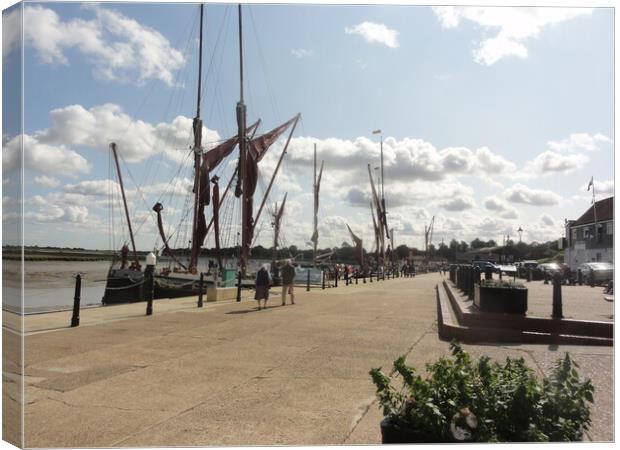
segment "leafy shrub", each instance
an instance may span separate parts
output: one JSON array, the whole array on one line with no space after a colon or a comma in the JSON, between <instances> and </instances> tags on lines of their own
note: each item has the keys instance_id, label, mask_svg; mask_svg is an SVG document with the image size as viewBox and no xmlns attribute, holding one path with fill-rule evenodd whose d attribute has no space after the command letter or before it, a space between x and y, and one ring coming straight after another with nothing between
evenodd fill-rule
<instances>
[{"instance_id":1,"label":"leafy shrub","mask_svg":"<svg viewBox=\"0 0 620 450\"><path fill-rule=\"evenodd\" d=\"M428 378L422 378L413 368L406 365L404 355L397 359L389 376L376 367L370 371L384 415L392 424L402 428L414 430L434 442L451 442L458 441L491 442L574 441L580 440L590 424L590 405L593 401L593 386L590 379L581 380L576 369L577 365L568 354L558 360L551 374L540 382L522 358L514 359L508 357L503 364L492 362L485 356L474 362L458 343L452 341L451 346L452 358L441 358L427 366ZM399 390L392 386L392 376L401 376L403 383Z\"/></svg>"}]
</instances>

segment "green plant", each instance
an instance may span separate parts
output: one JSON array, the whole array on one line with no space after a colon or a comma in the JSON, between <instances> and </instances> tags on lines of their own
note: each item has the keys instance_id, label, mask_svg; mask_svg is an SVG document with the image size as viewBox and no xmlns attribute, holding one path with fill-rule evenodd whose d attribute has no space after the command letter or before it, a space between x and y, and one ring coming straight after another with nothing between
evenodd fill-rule
<instances>
[{"instance_id":1,"label":"green plant","mask_svg":"<svg viewBox=\"0 0 620 450\"><path fill-rule=\"evenodd\" d=\"M513 289L528 289L521 283L508 280L497 280L493 279L491 280L480 280L480 287L500 288Z\"/></svg>"},{"instance_id":2,"label":"green plant","mask_svg":"<svg viewBox=\"0 0 620 450\"><path fill-rule=\"evenodd\" d=\"M485 355L474 362L458 343L452 341L451 346L452 358L441 358L426 367L429 376L423 378L411 367L406 365L404 355L395 361L390 375L385 375L379 367L370 371L384 415L390 422L401 428L412 429L435 442L471 441L476 442L502 442L569 441L580 440L590 424L590 405L593 401L593 385L589 379L582 380L577 372L577 365L568 354L558 360L551 374L540 382L522 358L514 359L508 357L504 363L491 362ZM397 389L392 384L392 376L399 376L403 382L401 387Z\"/></svg>"}]
</instances>

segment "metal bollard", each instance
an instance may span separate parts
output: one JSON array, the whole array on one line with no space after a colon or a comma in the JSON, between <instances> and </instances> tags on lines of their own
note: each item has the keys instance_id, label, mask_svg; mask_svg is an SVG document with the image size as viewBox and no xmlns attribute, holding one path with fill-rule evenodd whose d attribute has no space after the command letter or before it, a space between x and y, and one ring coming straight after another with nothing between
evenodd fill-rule
<instances>
[{"instance_id":1,"label":"metal bollard","mask_svg":"<svg viewBox=\"0 0 620 450\"><path fill-rule=\"evenodd\" d=\"M528 269L527 276L527 282L531 282L532 280L532 269L530 269L532 268Z\"/></svg>"},{"instance_id":2,"label":"metal bollard","mask_svg":"<svg viewBox=\"0 0 620 450\"><path fill-rule=\"evenodd\" d=\"M310 291L310 269L308 269L307 274L307 282L306 291Z\"/></svg>"},{"instance_id":3,"label":"metal bollard","mask_svg":"<svg viewBox=\"0 0 620 450\"><path fill-rule=\"evenodd\" d=\"M338 286L338 280L339 276L338 273L336 273L334 279L334 287L337 288Z\"/></svg>"},{"instance_id":4,"label":"metal bollard","mask_svg":"<svg viewBox=\"0 0 620 450\"><path fill-rule=\"evenodd\" d=\"M544 269L544 284L549 284L549 276L546 269Z\"/></svg>"},{"instance_id":5,"label":"metal bollard","mask_svg":"<svg viewBox=\"0 0 620 450\"><path fill-rule=\"evenodd\" d=\"M579 270L578 268L577 273L577 281L580 287L581 286L583 285L583 274L580 268Z\"/></svg>"},{"instance_id":6,"label":"metal bollard","mask_svg":"<svg viewBox=\"0 0 620 450\"><path fill-rule=\"evenodd\" d=\"M372 270L369 274L370 282L371 284L373 281L372 274Z\"/></svg>"},{"instance_id":7,"label":"metal bollard","mask_svg":"<svg viewBox=\"0 0 620 450\"><path fill-rule=\"evenodd\" d=\"M81 275L78 273L76 276L76 280L74 298L73 312L71 322L71 327L75 327L79 326L80 319L79 314L80 310L81 288Z\"/></svg>"},{"instance_id":8,"label":"metal bollard","mask_svg":"<svg viewBox=\"0 0 620 450\"><path fill-rule=\"evenodd\" d=\"M359 274L356 273L355 279L355 283L357 286L358 282Z\"/></svg>"},{"instance_id":9,"label":"metal bollard","mask_svg":"<svg viewBox=\"0 0 620 450\"><path fill-rule=\"evenodd\" d=\"M241 271L238 272L237 283L237 292L236 301L239 302L241 301Z\"/></svg>"},{"instance_id":10,"label":"metal bollard","mask_svg":"<svg viewBox=\"0 0 620 450\"><path fill-rule=\"evenodd\" d=\"M501 281L503 279L503 275L501 269L499 271L499 280Z\"/></svg>"},{"instance_id":11,"label":"metal bollard","mask_svg":"<svg viewBox=\"0 0 620 450\"><path fill-rule=\"evenodd\" d=\"M323 269L322 274L322 288L324 291L325 287L325 272Z\"/></svg>"},{"instance_id":12,"label":"metal bollard","mask_svg":"<svg viewBox=\"0 0 620 450\"><path fill-rule=\"evenodd\" d=\"M366 272L364 272L363 275L363 284L366 284Z\"/></svg>"},{"instance_id":13,"label":"metal bollard","mask_svg":"<svg viewBox=\"0 0 620 450\"><path fill-rule=\"evenodd\" d=\"M556 273L553 277L553 298L552 317L555 319L563 319L562 302L562 294L561 290L562 282L562 278L560 274Z\"/></svg>"},{"instance_id":14,"label":"metal bollard","mask_svg":"<svg viewBox=\"0 0 620 450\"><path fill-rule=\"evenodd\" d=\"M468 291L468 299L473 299L474 297L474 272L472 267L469 267L467 271Z\"/></svg>"},{"instance_id":15,"label":"metal bollard","mask_svg":"<svg viewBox=\"0 0 620 450\"><path fill-rule=\"evenodd\" d=\"M590 270L588 277L589 281L589 285L590 287L594 287L595 286L594 279L594 275L593 270Z\"/></svg>"},{"instance_id":16,"label":"metal bollard","mask_svg":"<svg viewBox=\"0 0 620 450\"><path fill-rule=\"evenodd\" d=\"M146 291L145 295L147 303L146 315L152 315L153 311L153 299L154 279L153 274L154 266L147 265L145 269L145 287Z\"/></svg>"},{"instance_id":17,"label":"metal bollard","mask_svg":"<svg viewBox=\"0 0 620 450\"><path fill-rule=\"evenodd\" d=\"M203 306L203 295L204 277L204 273L202 272L200 273L199 284L199 291L198 302L197 306L200 308L204 307Z\"/></svg>"}]
</instances>

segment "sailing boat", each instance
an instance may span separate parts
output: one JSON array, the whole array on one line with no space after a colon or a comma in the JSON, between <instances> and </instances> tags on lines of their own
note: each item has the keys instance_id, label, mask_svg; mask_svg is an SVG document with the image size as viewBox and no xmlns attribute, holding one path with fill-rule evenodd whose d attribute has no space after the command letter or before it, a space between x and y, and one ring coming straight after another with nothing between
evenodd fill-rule
<instances>
[{"instance_id":1,"label":"sailing boat","mask_svg":"<svg viewBox=\"0 0 620 450\"><path fill-rule=\"evenodd\" d=\"M193 122L194 144L194 188L193 215L190 260L187 265L181 264L170 248L161 223L161 213L163 206L158 202L152 209L157 213L160 236L164 244L164 251L179 265L172 270L164 269L155 273L155 298L188 296L198 294L200 290L198 263L204 241L212 224L218 263L214 278L208 280L203 285L204 290L208 284L217 283L217 277L222 268L222 260L220 249L219 209L236 178L235 197L241 198L241 240L239 260L239 269L243 278L249 275L247 269L255 227L259 220L266 201L270 193L297 124L300 118L300 114L268 132L255 137L260 120L248 127L243 94L243 57L242 16L241 5L238 5L240 70L240 99L236 106L238 134L209 151L204 151L202 145L202 121L200 117L202 62L202 41L203 5L200 5L200 37L199 54L197 112ZM258 165L269 149L290 127L290 132L257 212L254 214L253 202L258 180ZM214 177L210 180L213 184L213 214L210 224L206 224L205 207L209 205L209 175L238 145L239 157L236 169L222 197L219 197L218 177Z\"/></svg>"},{"instance_id":2,"label":"sailing boat","mask_svg":"<svg viewBox=\"0 0 620 450\"><path fill-rule=\"evenodd\" d=\"M116 143L110 143L110 149L114 159L117 176L121 193L128 230L132 247L132 252L133 260L130 266L128 261L129 253L129 249L126 242L121 249L120 262L114 257L111 263L108 272L104 294L102 301L104 305L108 304L140 301L138 300L143 298L143 290L144 274L141 269L136 248L134 236L129 212L126 199L122 175L119 164Z\"/></svg>"}]
</instances>

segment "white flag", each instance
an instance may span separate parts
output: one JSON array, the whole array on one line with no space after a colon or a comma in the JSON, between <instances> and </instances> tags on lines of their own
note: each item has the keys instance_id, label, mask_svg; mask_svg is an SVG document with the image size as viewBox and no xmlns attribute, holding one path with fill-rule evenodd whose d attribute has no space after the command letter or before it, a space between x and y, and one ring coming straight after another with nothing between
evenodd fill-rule
<instances>
[{"instance_id":1,"label":"white flag","mask_svg":"<svg viewBox=\"0 0 620 450\"><path fill-rule=\"evenodd\" d=\"M590 191L590 188L593 187L593 177L592 177L588 185L588 186L587 190Z\"/></svg>"}]
</instances>

